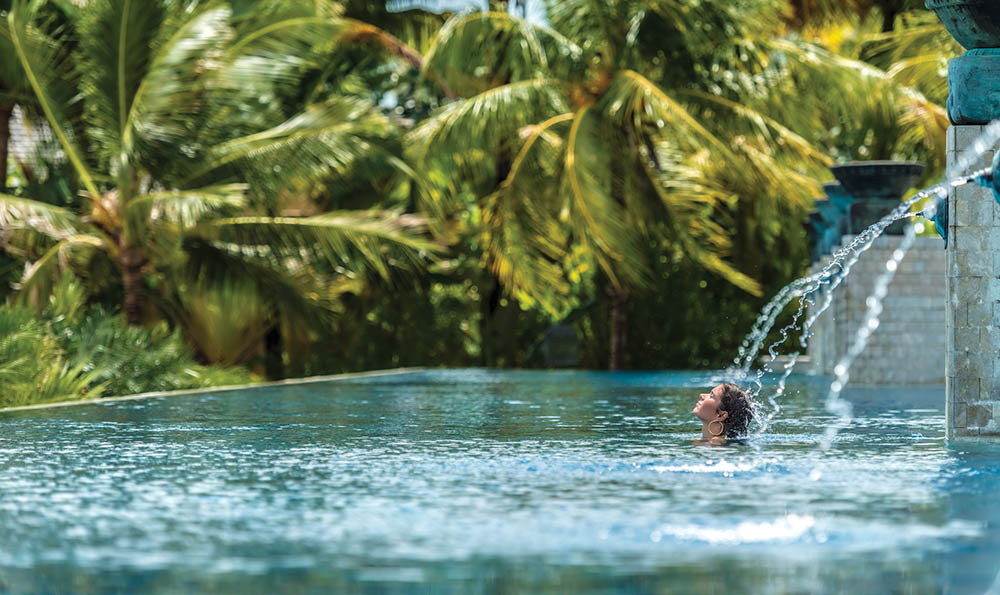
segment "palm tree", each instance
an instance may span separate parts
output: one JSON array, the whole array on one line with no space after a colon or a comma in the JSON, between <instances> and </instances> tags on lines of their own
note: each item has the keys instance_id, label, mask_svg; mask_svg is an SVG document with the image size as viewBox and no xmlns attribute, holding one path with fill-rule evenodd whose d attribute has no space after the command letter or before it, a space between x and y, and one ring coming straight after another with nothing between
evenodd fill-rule
<instances>
[{"instance_id":1,"label":"palm tree","mask_svg":"<svg viewBox=\"0 0 1000 595\"><path fill-rule=\"evenodd\" d=\"M649 283L644 251L658 230L666 230L670 241L698 263L751 293L759 293L758 283L726 262L730 238L720 219L737 192L766 187L770 203L800 203L817 185L805 175L827 161L802 138L766 115L739 104L739 94L761 89L720 89L704 66L722 57L730 72L751 77L765 68L765 57L754 44L781 21L771 2L759 2L759 10L730 10L726 3L707 3L698 11L681 10L673 1L621 2L570 0L549 5L550 30L498 12L454 17L445 25L425 59L425 68L439 73L462 99L448 106L413 135L424 169L447 171L452 195L472 187L478 191L479 227L487 267L509 293L533 299L558 319L568 303L564 258L579 245L605 276L611 297L609 367L620 367L625 340L626 310L631 290ZM719 48L719 30L732 32Z\"/></svg>"},{"instance_id":2,"label":"palm tree","mask_svg":"<svg viewBox=\"0 0 1000 595\"><path fill-rule=\"evenodd\" d=\"M332 212L302 216L284 216L277 206L283 196L309 193L315 182L330 183L363 170L373 155L403 173L411 172L389 147L395 126L363 99L338 96L322 98L296 111L281 100L299 92L320 48L356 37L367 25L338 17L336 4L320 2L285 9L272 1L233 19L229 6L221 2L92 0L77 24L81 49L71 56L73 71L80 73L83 127L69 117L74 99L58 93L62 57L32 21L29 3L17 0L0 28L0 39L9 39L41 109L79 178L88 207L82 215L28 199L0 194L0 222L16 236L49 238L46 252L28 268L21 282L21 295L29 297L41 290L53 269L74 262L108 261L120 271L123 311L130 325L141 324L153 306L191 331L204 322L191 300L198 295L233 308L251 298L263 305L250 309L267 329L276 324L272 310L277 303L285 315L314 321L325 316L342 287L335 280L356 276L348 270L360 263L385 276L393 267L420 264L436 247L424 237L426 226L421 217L377 210ZM199 348L207 360L221 356L203 343ZM252 334L236 344L249 345L261 338ZM242 297L234 301L218 297L234 292Z\"/></svg>"}]
</instances>

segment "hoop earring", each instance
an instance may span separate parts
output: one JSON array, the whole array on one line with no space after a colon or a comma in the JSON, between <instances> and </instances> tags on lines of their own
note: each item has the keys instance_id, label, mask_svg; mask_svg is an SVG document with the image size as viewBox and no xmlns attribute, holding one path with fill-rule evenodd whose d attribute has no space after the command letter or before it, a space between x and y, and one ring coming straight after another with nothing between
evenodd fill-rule
<instances>
[{"instance_id":1,"label":"hoop earring","mask_svg":"<svg viewBox=\"0 0 1000 595\"><path fill-rule=\"evenodd\" d=\"M718 436L722 434L724 430L724 425L722 421L716 420L712 420L708 425L708 429L710 433L714 436ZM713 431L712 426L713 423L718 423L719 427L718 431Z\"/></svg>"}]
</instances>

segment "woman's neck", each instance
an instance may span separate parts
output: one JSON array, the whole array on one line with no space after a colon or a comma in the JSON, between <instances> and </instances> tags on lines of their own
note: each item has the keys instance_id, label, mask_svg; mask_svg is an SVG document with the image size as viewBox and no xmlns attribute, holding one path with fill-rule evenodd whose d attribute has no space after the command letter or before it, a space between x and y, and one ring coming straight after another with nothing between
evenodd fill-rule
<instances>
[{"instance_id":1,"label":"woman's neck","mask_svg":"<svg viewBox=\"0 0 1000 595\"><path fill-rule=\"evenodd\" d=\"M710 424L712 422L708 422L702 421L702 434L701 439L707 442L716 441L724 439L724 435L721 433L717 435L713 435L709 430Z\"/></svg>"}]
</instances>

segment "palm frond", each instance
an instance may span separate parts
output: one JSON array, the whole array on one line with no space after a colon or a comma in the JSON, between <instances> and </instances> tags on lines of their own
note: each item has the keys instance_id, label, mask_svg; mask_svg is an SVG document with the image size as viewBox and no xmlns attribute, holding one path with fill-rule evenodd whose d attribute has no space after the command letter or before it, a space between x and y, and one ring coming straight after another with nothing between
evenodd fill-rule
<instances>
[{"instance_id":1,"label":"palm frond","mask_svg":"<svg viewBox=\"0 0 1000 595\"><path fill-rule=\"evenodd\" d=\"M186 190L168 190L135 197L126 207L126 216L132 218L137 226L153 225L161 221L176 225L183 229L194 227L206 217L212 215L231 214L235 210L245 206L247 185L243 184L229 184Z\"/></svg>"},{"instance_id":2,"label":"palm frond","mask_svg":"<svg viewBox=\"0 0 1000 595\"><path fill-rule=\"evenodd\" d=\"M37 201L5 194L0 194L0 229L8 230L17 229L30 229L56 239L61 239L75 235L89 227L78 216L68 209Z\"/></svg>"},{"instance_id":3,"label":"palm frond","mask_svg":"<svg viewBox=\"0 0 1000 595\"><path fill-rule=\"evenodd\" d=\"M535 78L541 75L554 76L558 69L569 69L581 59L583 52L577 45L554 30L532 24L502 12L456 14L441 27L424 59L424 75L443 79L456 94L466 97L480 93L490 88L513 82Z\"/></svg>"},{"instance_id":4,"label":"palm frond","mask_svg":"<svg viewBox=\"0 0 1000 595\"><path fill-rule=\"evenodd\" d=\"M75 235L61 240L54 245L39 259L26 265L24 273L21 278L14 286L16 293L16 302L22 305L29 306L39 309L46 304L51 293L61 275L67 267L70 251L78 249L100 249L104 247L104 241L99 237L92 235Z\"/></svg>"},{"instance_id":5,"label":"palm frond","mask_svg":"<svg viewBox=\"0 0 1000 595\"><path fill-rule=\"evenodd\" d=\"M164 7L160 1L144 2L137 0L97 0L91 2L80 25L80 40L83 51L82 86L87 102L86 114L90 124L90 134L108 159L116 159L123 155L123 140L133 97L152 59L150 43L156 36L164 18Z\"/></svg>"},{"instance_id":6,"label":"palm frond","mask_svg":"<svg viewBox=\"0 0 1000 595\"><path fill-rule=\"evenodd\" d=\"M427 228L426 221L418 216L366 211L344 211L309 217L239 217L214 220L205 224L204 230L221 241L250 246L266 246L280 253L300 258L317 259L330 263L333 267L341 266L353 255L360 257L380 275L388 279L392 265L420 266L429 256L439 251L438 246L421 236Z\"/></svg>"},{"instance_id":7,"label":"palm frond","mask_svg":"<svg viewBox=\"0 0 1000 595\"><path fill-rule=\"evenodd\" d=\"M658 169L653 167L652 160L644 158L640 160L652 187L666 209L668 216L665 221L672 231L671 238L680 245L687 256L707 269L753 295L760 295L761 291L759 283L737 269L722 258L730 247L730 237L725 229L713 221L712 216L716 206L726 203L728 197L725 189L713 185L699 166L683 163L683 156L676 151L661 145L657 153Z\"/></svg>"},{"instance_id":8,"label":"palm frond","mask_svg":"<svg viewBox=\"0 0 1000 595\"><path fill-rule=\"evenodd\" d=\"M815 161L825 165L830 165L830 157L818 150L806 139L780 122L748 105L731 101L720 96L693 90L685 90L678 93L683 96L714 104L719 107L729 110L737 119L754 133L765 143L772 146L779 147L797 159L807 161ZM726 125L732 133L732 120L727 119Z\"/></svg>"},{"instance_id":9,"label":"palm frond","mask_svg":"<svg viewBox=\"0 0 1000 595\"><path fill-rule=\"evenodd\" d=\"M205 287L218 283L235 283L251 280L255 283L258 294L272 306L309 326L322 326L330 322L330 315L339 309L338 299L344 292L360 290L361 284L356 275L343 273L325 274L299 261L293 268L269 251L248 249L245 245L223 243L192 236L185 238L184 249L189 258L178 273L178 279L184 284L194 284Z\"/></svg>"},{"instance_id":10,"label":"palm frond","mask_svg":"<svg viewBox=\"0 0 1000 595\"><path fill-rule=\"evenodd\" d=\"M411 135L410 142L416 149L418 162L422 162L431 153L460 153L475 148L497 149L508 139L516 136L517 132L526 126L540 122L569 111L562 84L558 80L538 79L512 83L488 90L476 96L449 105L420 125Z\"/></svg>"},{"instance_id":11,"label":"palm frond","mask_svg":"<svg viewBox=\"0 0 1000 595\"><path fill-rule=\"evenodd\" d=\"M507 290L529 296L554 318L558 318L565 313L569 290L562 264L565 260L568 236L559 217L562 204L560 197L547 190L558 177L564 148L562 138L551 133L551 129L558 126L567 127L574 114L562 114L530 129L528 137L512 164L510 173L497 190L483 201L482 217L484 250L488 267Z\"/></svg>"},{"instance_id":12,"label":"palm frond","mask_svg":"<svg viewBox=\"0 0 1000 595\"><path fill-rule=\"evenodd\" d=\"M727 157L732 155L727 145L692 116L681 103L636 71L625 69L616 73L605 95L601 101L602 109L613 119L621 125L639 128L651 123L685 144L687 148L697 150L709 148L714 152Z\"/></svg>"},{"instance_id":13,"label":"palm frond","mask_svg":"<svg viewBox=\"0 0 1000 595\"><path fill-rule=\"evenodd\" d=\"M322 104L312 106L278 126L253 134L228 141L206 151L204 164L180 183L181 187L207 179L226 179L228 171L247 181L255 191L279 191L285 189L289 179L307 183L322 177L334 177L345 174L360 157L386 151L385 142L393 134L391 123L367 102L350 98L334 97Z\"/></svg>"},{"instance_id":14,"label":"palm frond","mask_svg":"<svg viewBox=\"0 0 1000 595\"><path fill-rule=\"evenodd\" d=\"M203 108L206 83L210 81L214 69L218 69L223 49L232 34L228 24L230 12L228 7L210 4L208 8L196 11L154 51L144 56L142 63L135 62L132 58L121 62L119 80L125 72L125 79L117 82L119 96L124 102L125 112L116 114L121 121L120 149L142 162L153 147L167 146L174 147L182 146L190 141L191 131L197 126L195 120ZM131 43L141 43L142 30L134 32L130 26L127 32L129 44L120 44L125 51ZM145 162L147 167L156 165Z\"/></svg>"},{"instance_id":15,"label":"palm frond","mask_svg":"<svg viewBox=\"0 0 1000 595\"><path fill-rule=\"evenodd\" d=\"M902 26L891 32L877 36L866 47L861 58L888 72L889 76L900 85L914 88L936 103L944 105L947 95L947 77L948 61L961 55L964 51L933 14L915 12L905 16Z\"/></svg>"},{"instance_id":16,"label":"palm frond","mask_svg":"<svg viewBox=\"0 0 1000 595\"><path fill-rule=\"evenodd\" d=\"M0 30L0 34L9 38L32 89L39 107L45 115L47 121L84 186L91 196L100 196L93 177L85 164L83 153L74 139L73 128L65 114L74 98L64 84L69 77L65 75L72 68L66 64L66 55L60 52L53 41L45 36L32 25L31 18L33 13L31 3L17 0L7 15L7 27Z\"/></svg>"},{"instance_id":17,"label":"palm frond","mask_svg":"<svg viewBox=\"0 0 1000 595\"><path fill-rule=\"evenodd\" d=\"M614 285L642 284L648 272L637 234L629 227L622 197L612 197L612 185L616 183L611 167L612 160L622 156L608 156L603 149L608 146L601 134L597 116L589 107L576 112L566 143L562 186L570 200L570 215L575 238L592 251L599 265Z\"/></svg>"}]
</instances>

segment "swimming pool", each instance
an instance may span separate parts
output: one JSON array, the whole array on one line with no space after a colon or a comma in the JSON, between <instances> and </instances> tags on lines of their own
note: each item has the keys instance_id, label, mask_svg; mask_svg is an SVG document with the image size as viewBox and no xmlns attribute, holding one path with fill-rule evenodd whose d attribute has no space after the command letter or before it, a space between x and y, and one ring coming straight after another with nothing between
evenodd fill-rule
<instances>
[{"instance_id":1,"label":"swimming pool","mask_svg":"<svg viewBox=\"0 0 1000 595\"><path fill-rule=\"evenodd\" d=\"M916 592L981 593L994 586L1000 566L1000 446L982 443L945 443L942 389L848 390L857 418L826 453L817 444L830 417L822 408L827 382L793 375L780 415L765 434L742 445L718 448L693 445L699 427L689 412L699 391L718 379L707 373L624 373L428 370L319 383L0 413L0 592L163 591L243 592L424 591L466 593L519 591L739 593L810 592Z\"/></svg>"}]
</instances>

